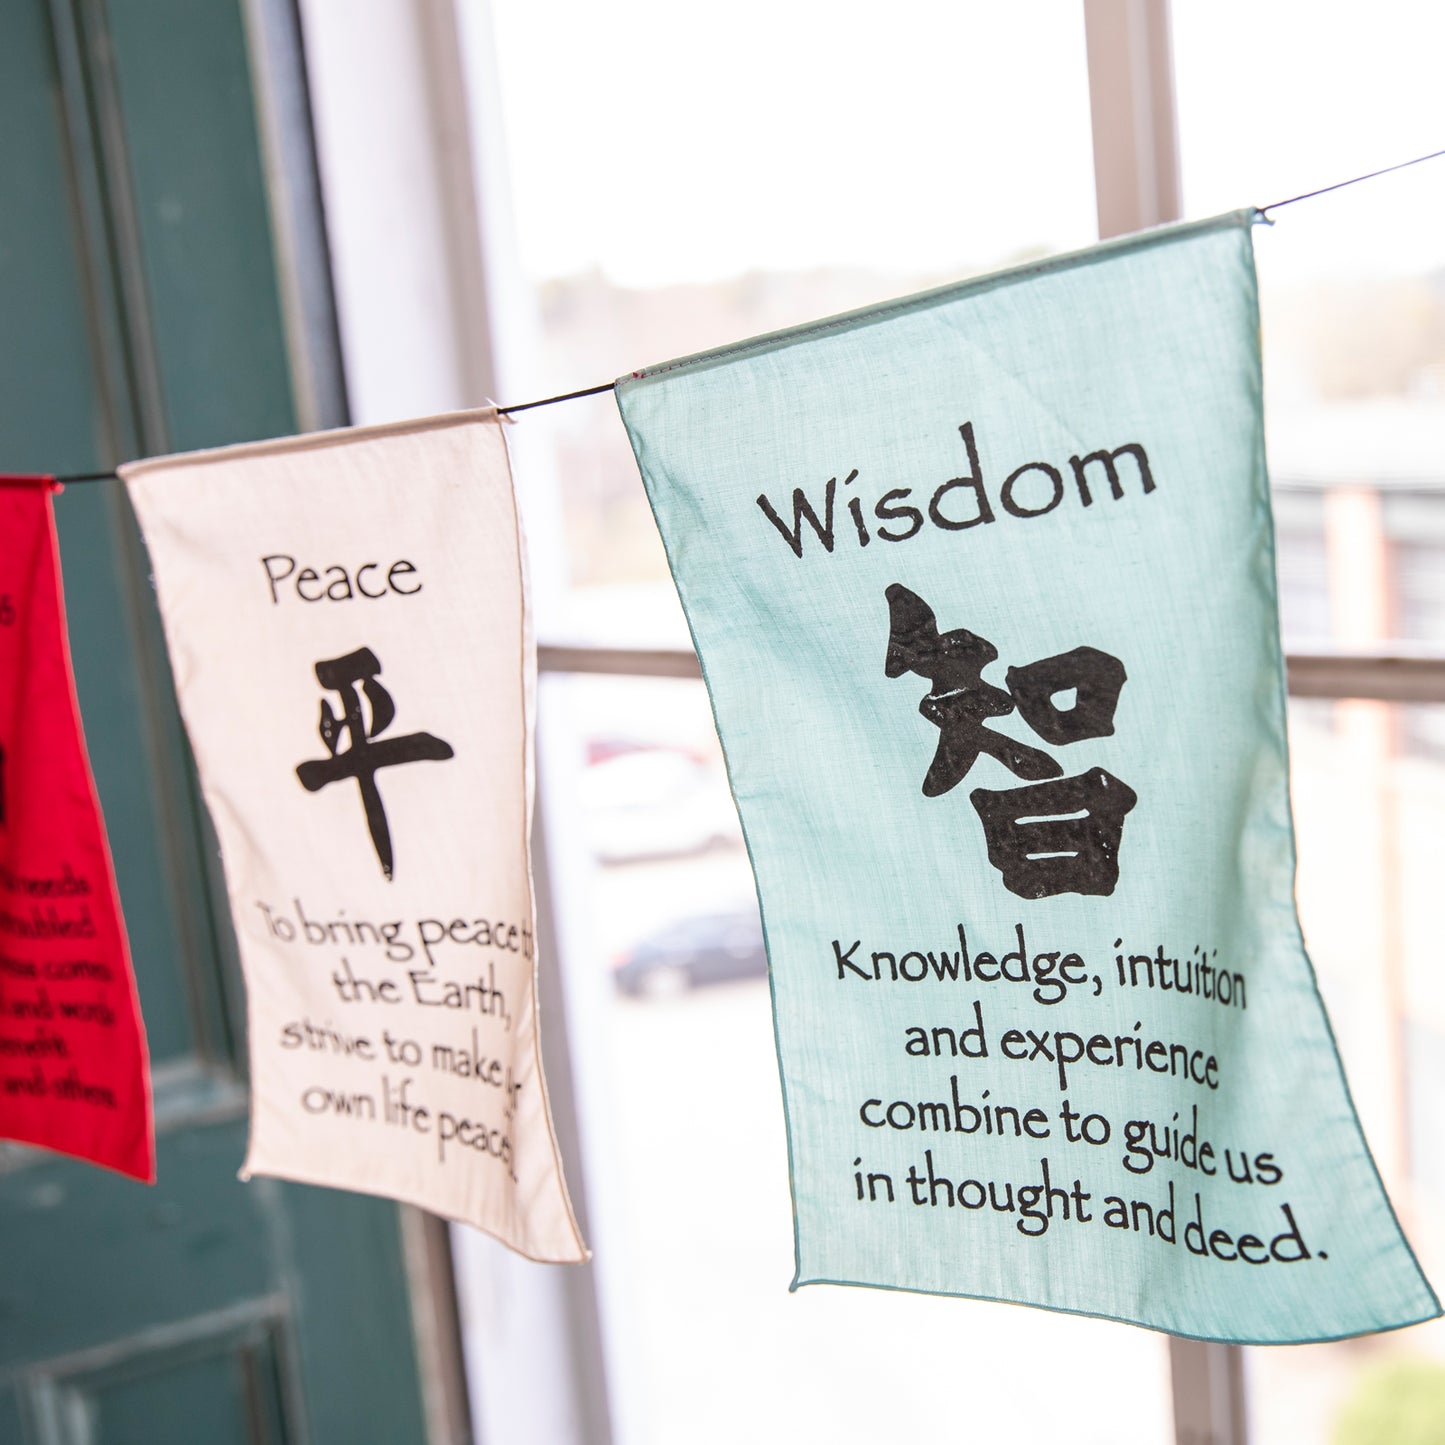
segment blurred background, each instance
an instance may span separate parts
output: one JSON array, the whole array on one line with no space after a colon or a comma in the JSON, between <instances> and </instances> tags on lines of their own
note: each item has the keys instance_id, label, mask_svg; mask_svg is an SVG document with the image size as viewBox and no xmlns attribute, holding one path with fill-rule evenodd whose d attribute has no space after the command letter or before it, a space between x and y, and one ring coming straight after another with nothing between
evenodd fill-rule
<instances>
[{"instance_id":1,"label":"blurred background","mask_svg":"<svg viewBox=\"0 0 1445 1445\"><path fill-rule=\"evenodd\" d=\"M1445 12L1414 0L1057 0L735 1L411 0L15 0L4 146L42 122L20 112L22 39L46 71L34 105L66 136L56 235L106 236L76 332L77 375L124 373L35 430L26 398L56 384L61 362L0 365L0 436L47 470L344 421L368 422L593 387L633 368L1166 221L1275 202L1445 146L1438 78ZM0 1262L0 1433L31 1442L386 1440L369 1383L383 1367L431 1441L728 1445L737 1440L1061 1439L1088 1445L1420 1445L1445 1439L1445 1326L1334 1344L1247 1350L1187 1343L1126 1326L972 1301L816 1286L794 1294L785 1141L756 898L709 708L639 477L610 396L523 412L508 433L529 536L541 664L537 865L547 1068L568 1174L596 1261L571 1273L525 1263L473 1232L398 1212L357 1214L328 1272L307 1274L288 1239L342 1239L337 1203L308 1225L309 1192L254 1182L234 1226L271 1291L242 1318L229 1294L206 1305L245 1428L165 1435L141 1386L177 1400L173 1344L83 1359L135 1326L148 1285L127 1274L113 1287L129 1304L36 1337L32 1298ZM1256 231L1283 628L1291 663L1291 739L1302 921L1372 1150L1426 1273L1445 1281L1445 1000L1438 936L1445 822L1445 159L1291 206ZM224 1201L239 1135L204 1132L245 1114L234 969L216 912L137 953L148 1020L184 992L194 1030L175 1029L173 1098L161 1186L190 1160ZM0 1163L0 1227L110 1228L112 1242L162 1228L123 1195L20 1156ZM186 808L184 772L141 779L134 758L182 756L170 713L127 695L109 711L139 718L132 754L96 763L107 808ZM58 323L18 264L44 177L11 158L0 230L0 301L11 338L48 336ZM120 503L65 498L67 575L118 555L136 648L154 620ZM115 603L76 597L82 701L102 707ZM365 1256L387 1277L320 1340L321 1303ZM262 303L223 307L260 234L275 263ZM173 908L141 897L158 863L136 842L126 916ZM172 1206L200 1229L232 1208L197 1186ZM275 353L237 353L252 316L275 315ZM157 1301L145 1328L175 1331L202 1307ZM400 1319L388 1345L355 1338L355 1320ZM246 399L270 375L290 378L286 406ZM221 146L219 106L243 140Z\"/></svg>"},{"instance_id":2,"label":"blurred background","mask_svg":"<svg viewBox=\"0 0 1445 1445\"><path fill-rule=\"evenodd\" d=\"M559 56L553 7L496 5L496 54L516 236L515 267L534 295L532 355L508 395L551 395L657 361L1090 242L1099 234L1084 6L901 5L881 22L871 7L732 4L725 13L660 4L590 14ZM611 975L612 988L588 989L588 1026L605 1017L610 1174L628 1247L626 1329L638 1410L658 1440L762 1438L903 1439L967 1420L958 1437L1160 1442L1172 1434L1167 1343L1135 1329L986 1305L824 1289L783 1296L790 1258L784 1149L761 940L747 859L731 819L721 758L700 683L552 676L543 691L546 726L567 734L580 785L559 805L586 837L590 908L570 968ZM1294 653L1428 654L1445 646L1445 160L1287 208L1257 236L1283 630ZM1312 696L1291 701L1301 919L1371 1144L1412 1242L1436 1279L1445 1263L1445 1006L1437 944L1445 803L1445 689L1436 704ZM1171 20L1181 214L1191 218L1282 199L1439 148L1445 133L1429 76L1445 23L1418 3L1313 7L1308 25L1296 4L1174 1ZM526 424L549 447L562 503L562 578L543 637L608 646L688 643L630 450L608 397L544 410ZM1289 1445L1445 1438L1445 1331L1438 1325L1338 1345L1243 1351L1245 1421L1222 1411L1213 1436ZM626 179L598 164L585 116L608 116L606 148ZM698 1414L721 1375L748 1382Z\"/></svg>"}]
</instances>

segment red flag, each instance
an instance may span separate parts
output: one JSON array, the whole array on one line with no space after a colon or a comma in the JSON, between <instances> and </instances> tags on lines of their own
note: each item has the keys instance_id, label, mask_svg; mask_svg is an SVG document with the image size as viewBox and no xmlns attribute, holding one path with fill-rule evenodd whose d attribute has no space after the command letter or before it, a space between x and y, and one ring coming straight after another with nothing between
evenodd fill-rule
<instances>
[{"instance_id":1,"label":"red flag","mask_svg":"<svg viewBox=\"0 0 1445 1445\"><path fill-rule=\"evenodd\" d=\"M0 475L0 1137L51 1148L153 1183L155 1158L147 1050L108 843L85 747L71 669L49 477Z\"/></svg>"}]
</instances>

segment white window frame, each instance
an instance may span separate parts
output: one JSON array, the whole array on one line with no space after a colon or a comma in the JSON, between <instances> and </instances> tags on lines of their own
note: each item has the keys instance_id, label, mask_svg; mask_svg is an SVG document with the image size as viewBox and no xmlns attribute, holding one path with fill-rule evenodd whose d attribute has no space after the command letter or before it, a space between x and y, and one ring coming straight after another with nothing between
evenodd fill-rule
<instances>
[{"instance_id":1,"label":"white window frame","mask_svg":"<svg viewBox=\"0 0 1445 1445\"><path fill-rule=\"evenodd\" d=\"M367 422L484 403L497 391L492 321L508 298L490 285L505 189L489 181L501 165L500 129L488 76L491 17L487 0L295 0L303 23L317 150L331 238L333 283L353 422ZM424 1360L431 1418L429 1445L533 1438L540 1408L553 1445L612 1445L612 1397L623 1387L610 1354L598 1268L549 1272L516 1260L469 1229L451 1231L461 1314L460 1339L452 1299L434 1278L448 1263L446 1236L412 1228L414 1306L419 1339L451 1338L443 1363L466 1357L466 1375ZM1168 0L1083 0L1100 237L1176 220L1182 211ZM589 1185L573 1070L574 1040L557 955L566 945L553 900L558 883L556 850L548 846L543 768L534 844L545 1007L540 1013L551 1101L573 1198L586 1229ZM1445 704L1445 651L1292 652L1288 660L1289 692L1302 697ZM1244 1370L1240 1348L1170 1338L1177 1445L1247 1445ZM700 677L693 651L557 646L538 647L543 673ZM481 1348L472 1340L488 1302L474 1297L478 1283L508 1298L507 1339ZM248 0L269 9L278 0Z\"/></svg>"}]
</instances>

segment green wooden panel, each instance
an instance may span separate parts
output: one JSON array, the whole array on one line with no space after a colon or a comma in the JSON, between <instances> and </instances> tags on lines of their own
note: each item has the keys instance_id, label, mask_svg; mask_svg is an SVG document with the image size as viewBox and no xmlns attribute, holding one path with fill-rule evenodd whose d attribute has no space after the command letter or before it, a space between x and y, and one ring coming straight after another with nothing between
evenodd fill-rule
<instances>
[{"instance_id":1,"label":"green wooden panel","mask_svg":"<svg viewBox=\"0 0 1445 1445\"><path fill-rule=\"evenodd\" d=\"M185 1445L202 1439L211 1445L267 1445L278 1437L269 1430L263 1435L251 1429L252 1372L245 1357L235 1356L192 1362L157 1375L114 1385L88 1398L88 1434L112 1445Z\"/></svg>"},{"instance_id":2,"label":"green wooden panel","mask_svg":"<svg viewBox=\"0 0 1445 1445\"><path fill-rule=\"evenodd\" d=\"M265 1180L237 1182L246 1125L232 1066L240 1021L226 1005L229 926L204 852L208 845L169 679L143 551L119 486L71 487L57 504L77 685L118 872L153 1054L166 1067L158 1094L164 1116L155 1189L40 1152L0 1157L0 1445L121 1445L125 1442L420 1442L425 1435L396 1207L381 1201ZM292 431L295 424L239 0L3 0L0 28L0 469L89 470L142 450L209 444Z\"/></svg>"},{"instance_id":3,"label":"green wooden panel","mask_svg":"<svg viewBox=\"0 0 1445 1445\"><path fill-rule=\"evenodd\" d=\"M193 1357L158 1352L113 1371L68 1382L57 1393L55 1413L68 1445L197 1445L282 1445L295 1434L285 1431L276 1358L265 1335L244 1341L222 1340L216 1352Z\"/></svg>"},{"instance_id":4,"label":"green wooden panel","mask_svg":"<svg viewBox=\"0 0 1445 1445\"><path fill-rule=\"evenodd\" d=\"M22 1419L19 1399L15 1391L11 1389L0 1388L0 1445L20 1445L24 1438Z\"/></svg>"},{"instance_id":5,"label":"green wooden panel","mask_svg":"<svg viewBox=\"0 0 1445 1445\"><path fill-rule=\"evenodd\" d=\"M0 148L0 337L0 470L89 470L112 460L104 439L127 422L107 423L92 344L103 323L86 319L89 284L77 231L79 185L66 146L58 60L44 0L13 0L4 8L0 47L0 135L12 140ZM87 585L71 587L68 599L76 674L99 789L108 818L125 820L112 839L154 1059L160 1064L193 1051L196 1002L185 976L175 873L162 852L161 779L140 696L146 683L133 648L116 644L130 611L117 550L119 492L116 488L73 488L57 501L64 570ZM171 736L160 751L173 754L180 740Z\"/></svg>"},{"instance_id":6,"label":"green wooden panel","mask_svg":"<svg viewBox=\"0 0 1445 1445\"><path fill-rule=\"evenodd\" d=\"M378 1445L422 1445L425 1435L395 1207L379 1200L309 1186L277 1185L285 1205L284 1217L291 1232L292 1261L302 1283L296 1294L295 1322L307 1392L308 1412L315 1442L374 1442Z\"/></svg>"},{"instance_id":7,"label":"green wooden panel","mask_svg":"<svg viewBox=\"0 0 1445 1445\"><path fill-rule=\"evenodd\" d=\"M420 1441L420 1402L395 1207L379 1200L263 1179L240 1184L234 1176L244 1151L244 1120L182 1130L162 1136L155 1189L58 1159L0 1176L0 1226L5 1242L0 1271L0 1377L29 1365L45 1374L49 1361L194 1319L203 1322L247 1300L283 1300L297 1341L306 1409L315 1441ZM113 1445L102 1433L94 1445Z\"/></svg>"},{"instance_id":8,"label":"green wooden panel","mask_svg":"<svg viewBox=\"0 0 1445 1445\"><path fill-rule=\"evenodd\" d=\"M244 1187L234 1178L245 1148L244 1120L179 1130L159 1139L158 1184L152 1189L105 1172L53 1158L0 1177L0 1223L5 1243L0 1272L0 1361L6 1369L94 1347L152 1327L220 1310L240 1300L283 1289L289 1263L275 1247L286 1232L276 1185L266 1182Z\"/></svg>"},{"instance_id":9,"label":"green wooden panel","mask_svg":"<svg viewBox=\"0 0 1445 1445\"><path fill-rule=\"evenodd\" d=\"M127 135L130 177L170 450L183 450L292 432L295 424L268 215L239 5L208 0L108 0L109 56ZM257 297L272 298L272 305L257 306Z\"/></svg>"},{"instance_id":10,"label":"green wooden panel","mask_svg":"<svg viewBox=\"0 0 1445 1445\"><path fill-rule=\"evenodd\" d=\"M104 448L101 406L92 377L92 358L61 120L59 84L43 0L7 0L0 23L0 339L0 471L84 471L99 465ZM63 394L68 405L63 421L56 413L56 394ZM35 427L36 418L49 418L54 425Z\"/></svg>"},{"instance_id":11,"label":"green wooden panel","mask_svg":"<svg viewBox=\"0 0 1445 1445\"><path fill-rule=\"evenodd\" d=\"M125 418L108 423L94 353L99 321L87 319L87 297L94 301L77 237L78 182L67 150L57 56L44 0L11 0L4 9L0 59L0 135L9 139L0 153L0 337L0 470L88 470L113 461L106 437L129 429ZM145 682L131 647L115 645L128 613L115 546L119 497L115 489L75 488L57 501L64 569L87 584L70 588L68 600L77 679L98 785L107 817L125 821L111 836L154 1059L159 1064L192 1052L196 1012L203 1007L184 975L174 872L163 856L155 746L145 727L140 691Z\"/></svg>"},{"instance_id":12,"label":"green wooden panel","mask_svg":"<svg viewBox=\"0 0 1445 1445\"><path fill-rule=\"evenodd\" d=\"M115 486L75 486L56 501L73 663L92 765L112 847L153 1063L161 1065L197 1051L197 1016L214 1008L213 994L189 970L186 922L194 935L204 930L211 914L195 864L196 835L192 821L165 811L169 792L186 789L183 740L178 727L156 736L161 721L147 709L147 691L169 692L169 680L159 668L138 666L142 649L126 634L135 632L130 592L117 542L127 521L123 496ZM167 828L183 830L167 847Z\"/></svg>"}]
</instances>

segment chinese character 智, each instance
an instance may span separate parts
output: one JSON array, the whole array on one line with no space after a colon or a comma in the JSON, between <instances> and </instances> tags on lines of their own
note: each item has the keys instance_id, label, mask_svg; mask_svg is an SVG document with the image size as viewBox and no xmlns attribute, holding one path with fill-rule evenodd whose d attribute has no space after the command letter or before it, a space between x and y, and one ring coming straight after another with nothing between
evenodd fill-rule
<instances>
[{"instance_id":1,"label":"chinese character \u667a","mask_svg":"<svg viewBox=\"0 0 1445 1445\"><path fill-rule=\"evenodd\" d=\"M950 791L966 776L982 752L987 752L1020 777L1034 781L1060 776L1063 770L1048 754L987 728L983 719L1011 714L1016 704L1008 693L982 680L982 669L999 658L995 646L963 628L940 635L933 610L919 596L897 583L887 588L891 627L884 672L892 679L911 671L929 679L934 687L918 706L921 714L940 729L937 751L923 783L923 793L931 798Z\"/></svg>"},{"instance_id":2,"label":"chinese character \u667a","mask_svg":"<svg viewBox=\"0 0 1445 1445\"><path fill-rule=\"evenodd\" d=\"M1096 767L1081 775L1005 790L975 789L969 797L983 824L989 860L1000 871L1005 887L1023 898L1038 899L1067 892L1110 896L1118 881L1118 853L1125 817L1138 801L1133 789L1106 771Z\"/></svg>"},{"instance_id":3,"label":"chinese character \u667a","mask_svg":"<svg viewBox=\"0 0 1445 1445\"><path fill-rule=\"evenodd\" d=\"M1017 712L1038 736L1057 746L1112 735L1114 714L1127 673L1119 659L1087 645L1006 672L1007 692L983 680L981 670L999 657L991 643L962 628L940 634L933 609L908 588L895 583L886 590L891 625L884 673L893 678L912 671L933 683L918 710L940 729L940 739L921 791L934 798L958 785L985 751L1030 785L1004 790L974 789L969 798L983 825L990 862L1000 871L1005 887L1022 898L1037 899L1068 892L1109 896L1117 885L1123 820L1138 799L1131 788L1099 767L1067 779L1057 761L1044 752L991 730L983 720ZM1073 694L1069 707L1056 704L1061 694Z\"/></svg>"}]
</instances>

